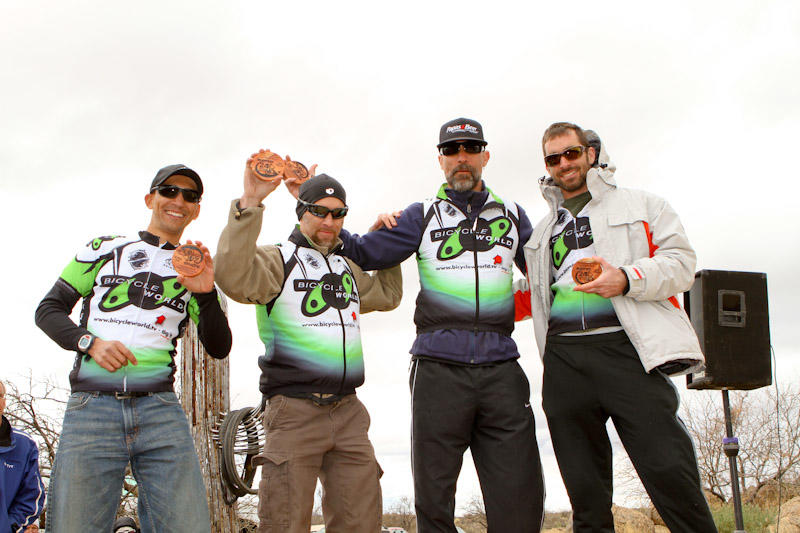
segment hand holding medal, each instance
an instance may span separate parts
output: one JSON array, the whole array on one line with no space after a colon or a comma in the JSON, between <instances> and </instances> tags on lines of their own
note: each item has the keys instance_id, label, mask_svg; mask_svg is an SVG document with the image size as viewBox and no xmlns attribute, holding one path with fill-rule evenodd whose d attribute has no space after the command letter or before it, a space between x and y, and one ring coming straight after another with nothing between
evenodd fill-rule
<instances>
[{"instance_id":1,"label":"hand holding medal","mask_svg":"<svg viewBox=\"0 0 800 533\"><path fill-rule=\"evenodd\" d=\"M603 270L602 265L598 262L591 258L581 258L572 266L572 277L576 284L580 285L592 282L602 274Z\"/></svg>"},{"instance_id":2,"label":"hand holding medal","mask_svg":"<svg viewBox=\"0 0 800 533\"><path fill-rule=\"evenodd\" d=\"M302 163L298 161L294 161L288 156L284 159L279 155L267 150L265 151L260 151L251 158L250 167L259 179L267 181L272 181L285 178L290 179L294 179L297 183L301 183L309 178L309 172L306 166Z\"/></svg>"},{"instance_id":3,"label":"hand holding medal","mask_svg":"<svg viewBox=\"0 0 800 533\"><path fill-rule=\"evenodd\" d=\"M201 273L204 268L204 256L203 252L199 247L192 244L184 244L177 248L173 254L172 261L175 271L179 274L185 277L192 277Z\"/></svg>"},{"instance_id":4,"label":"hand holding medal","mask_svg":"<svg viewBox=\"0 0 800 533\"><path fill-rule=\"evenodd\" d=\"M173 267L178 274L177 281L193 293L206 293L212 291L214 284L213 262L209 250L199 241L186 243L178 247L173 253L172 261Z\"/></svg>"},{"instance_id":5,"label":"hand holding medal","mask_svg":"<svg viewBox=\"0 0 800 533\"><path fill-rule=\"evenodd\" d=\"M594 256L595 257L579 259L572 267L572 275L576 285L573 290L586 293L597 294L605 298L610 298L622 295L628 285L628 279L626 274L623 270L612 265L602 257Z\"/></svg>"},{"instance_id":6,"label":"hand holding medal","mask_svg":"<svg viewBox=\"0 0 800 533\"><path fill-rule=\"evenodd\" d=\"M283 178L283 174L285 167L285 162L282 157L268 150L260 150L258 153L253 155L250 163L250 167L257 177L262 180L269 181L279 180Z\"/></svg>"},{"instance_id":7,"label":"hand holding medal","mask_svg":"<svg viewBox=\"0 0 800 533\"><path fill-rule=\"evenodd\" d=\"M246 163L244 179L244 192L238 203L240 209L257 206L283 182L291 194L296 198L301 184L315 175L316 163L308 169L304 164L293 160L287 155L285 159L270 150L261 149L257 152L250 155Z\"/></svg>"}]
</instances>

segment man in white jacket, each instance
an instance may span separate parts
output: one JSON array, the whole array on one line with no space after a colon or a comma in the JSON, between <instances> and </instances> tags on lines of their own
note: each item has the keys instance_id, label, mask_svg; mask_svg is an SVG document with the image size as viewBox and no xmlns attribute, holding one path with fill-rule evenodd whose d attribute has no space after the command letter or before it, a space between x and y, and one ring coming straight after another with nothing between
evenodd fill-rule
<instances>
[{"instance_id":1,"label":"man in white jacket","mask_svg":"<svg viewBox=\"0 0 800 533\"><path fill-rule=\"evenodd\" d=\"M573 509L574 532L614 532L612 512L612 451L605 424L610 417L654 505L671 531L712 533L717 531L701 489L692 440L676 414L679 397L668 376L696 368L703 364L703 357L690 322L674 296L691 287L696 259L677 215L663 199L642 191L616 187L614 169L603 149L599 155L581 127L568 123L555 123L546 130L542 142L549 178L541 179L541 189L551 212L537 224L525 248L530 299L524 286L516 294L519 319L529 312L533 316L536 339L544 363L543 403L555 452ZM590 259L602 266L602 273L594 280L577 285L571 273L578 259Z\"/></svg>"}]
</instances>

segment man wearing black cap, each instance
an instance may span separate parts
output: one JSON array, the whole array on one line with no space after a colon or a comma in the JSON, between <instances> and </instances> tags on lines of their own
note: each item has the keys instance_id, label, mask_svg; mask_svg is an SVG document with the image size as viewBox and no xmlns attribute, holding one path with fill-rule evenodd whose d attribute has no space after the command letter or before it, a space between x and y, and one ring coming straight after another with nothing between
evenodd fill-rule
<instances>
[{"instance_id":1,"label":"man wearing black cap","mask_svg":"<svg viewBox=\"0 0 800 533\"><path fill-rule=\"evenodd\" d=\"M297 200L296 212L300 222L286 241L276 246L256 246L264 210L262 202L282 181L261 181L251 169L249 159L245 171L243 196L232 203L227 225L220 238L216 259L218 282L225 293L240 303L255 303L259 333L267 351L259 359L261 392L269 399L264 418L267 435L264 450L255 461L262 465L262 479L259 489L259 532L302 533L309 532L317 478L323 485L322 507L327 532L374 533L381 531L382 501L379 480L381 472L368 436L369 416L354 390L364 382L364 365L360 336L359 313L396 308L403 292L400 267L380 271L371 277L339 254L339 234L347 210L345 190L338 181L324 174L313 177L298 187L293 177L284 181Z\"/></svg>"},{"instance_id":2,"label":"man wearing black cap","mask_svg":"<svg viewBox=\"0 0 800 533\"><path fill-rule=\"evenodd\" d=\"M138 487L138 511L143 531L211 531L205 488L188 423L173 390L177 341L191 318L198 326L199 337L209 354L219 359L228 356L232 337L214 286L214 266L207 248L197 241L205 256L205 269L194 277L181 277L173 269L172 256L187 225L198 216L203 188L199 174L183 165L172 165L159 170L144 200L152 212L149 227L134 237L104 236L90 240L69 264L36 310L36 324L64 349L77 352L70 378L72 393L68 401L49 491L48 532L110 531L113 523L126 468L129 462ZM83 299L79 326L68 317L77 301Z\"/></svg>"},{"instance_id":3,"label":"man wearing black cap","mask_svg":"<svg viewBox=\"0 0 800 533\"><path fill-rule=\"evenodd\" d=\"M343 252L365 270L394 266L416 253L421 286L414 318L418 334L411 349L412 455L418 533L455 532L454 517L456 483L466 448L470 448L481 485L490 532L539 531L543 515L544 489L527 377L515 360L520 356L511 335L515 323L512 289L513 264L525 271L522 245L531 236L531 224L521 207L496 195L482 180L482 170L490 160L480 123L462 117L442 125L439 138L439 162L446 179L435 197L409 206L399 217L383 218L394 228L356 236L342 232Z\"/></svg>"}]
</instances>

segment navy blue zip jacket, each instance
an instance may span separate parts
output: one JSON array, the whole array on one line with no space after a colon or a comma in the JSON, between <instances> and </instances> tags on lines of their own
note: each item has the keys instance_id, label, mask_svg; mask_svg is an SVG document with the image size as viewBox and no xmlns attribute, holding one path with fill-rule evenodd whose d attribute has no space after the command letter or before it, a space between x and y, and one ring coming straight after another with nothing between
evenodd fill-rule
<instances>
[{"instance_id":1,"label":"navy blue zip jacket","mask_svg":"<svg viewBox=\"0 0 800 533\"><path fill-rule=\"evenodd\" d=\"M410 351L414 358L431 358L459 364L489 364L519 357L516 342L509 336L514 327L512 313L504 332L483 330L476 328L458 327L438 329L422 328L418 318L422 315L418 306L415 318L417 325L417 336ZM398 225L390 230L383 229L362 235L352 234L344 230L339 234L344 244L340 253L350 258L364 270L381 269L397 265L420 250L426 223L423 202L417 202L408 206L397 219ZM447 202L457 209L473 224L481 209L486 207L490 192L485 188L481 191L456 191L443 187ZM522 272L526 272L523 245L532 235L532 226L523 209L517 205L519 238L513 261ZM481 272L475 272L477 278Z\"/></svg>"},{"instance_id":2,"label":"navy blue zip jacket","mask_svg":"<svg viewBox=\"0 0 800 533\"><path fill-rule=\"evenodd\" d=\"M0 532L21 532L34 522L42 511L45 497L45 491L39 470L38 457L38 448L35 442L23 432L12 429L7 419L3 416L0 425Z\"/></svg>"}]
</instances>

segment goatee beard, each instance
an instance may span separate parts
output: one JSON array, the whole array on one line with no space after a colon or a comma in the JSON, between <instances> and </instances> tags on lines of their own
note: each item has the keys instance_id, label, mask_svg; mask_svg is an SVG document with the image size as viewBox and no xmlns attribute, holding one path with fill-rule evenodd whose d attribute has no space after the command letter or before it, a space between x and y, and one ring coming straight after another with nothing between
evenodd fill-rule
<instances>
[{"instance_id":1,"label":"goatee beard","mask_svg":"<svg viewBox=\"0 0 800 533\"><path fill-rule=\"evenodd\" d=\"M480 182L481 177L475 173L473 168L466 166L459 166L452 171L447 177L447 182L451 189L460 192L462 192L474 189L476 185ZM456 179L457 172L465 171L469 172L469 179L464 178L460 179Z\"/></svg>"}]
</instances>

